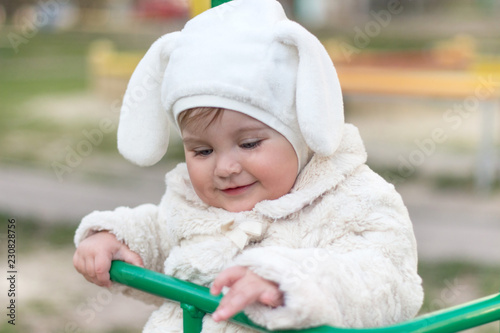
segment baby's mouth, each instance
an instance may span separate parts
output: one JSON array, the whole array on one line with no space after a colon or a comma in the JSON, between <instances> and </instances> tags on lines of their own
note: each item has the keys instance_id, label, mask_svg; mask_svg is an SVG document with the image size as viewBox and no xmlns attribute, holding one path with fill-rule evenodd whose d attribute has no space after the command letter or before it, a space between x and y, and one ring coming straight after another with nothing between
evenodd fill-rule
<instances>
[{"instance_id":1,"label":"baby's mouth","mask_svg":"<svg viewBox=\"0 0 500 333\"><path fill-rule=\"evenodd\" d=\"M221 191L226 194L229 195L237 195L241 194L245 192L253 186L256 182L252 183L247 185L239 186L223 189Z\"/></svg>"}]
</instances>

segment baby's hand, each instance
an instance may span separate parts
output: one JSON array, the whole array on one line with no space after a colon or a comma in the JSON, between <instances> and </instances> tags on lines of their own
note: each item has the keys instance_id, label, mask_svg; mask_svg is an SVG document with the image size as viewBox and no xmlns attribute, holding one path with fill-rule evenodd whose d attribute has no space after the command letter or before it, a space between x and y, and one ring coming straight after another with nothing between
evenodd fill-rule
<instances>
[{"instance_id":1,"label":"baby's hand","mask_svg":"<svg viewBox=\"0 0 500 333\"><path fill-rule=\"evenodd\" d=\"M210 291L213 295L217 295L221 293L223 287L226 286L230 288L229 292L223 297L217 309L212 315L213 320L217 322L227 320L237 313L241 311L250 304L257 302L273 307L279 306L283 304L283 294L279 289L277 284L268 280L262 278L245 267L240 266L236 266L225 270L218 275L213 284Z\"/></svg>"},{"instance_id":2,"label":"baby's hand","mask_svg":"<svg viewBox=\"0 0 500 333\"><path fill-rule=\"evenodd\" d=\"M111 287L111 282L109 272L112 260L121 260L137 266L144 266L141 257L136 253L132 251L124 244L117 240L114 235L106 231L101 231L87 238L80 243L73 257L73 263L76 270L84 276L88 281L100 286Z\"/></svg>"}]
</instances>

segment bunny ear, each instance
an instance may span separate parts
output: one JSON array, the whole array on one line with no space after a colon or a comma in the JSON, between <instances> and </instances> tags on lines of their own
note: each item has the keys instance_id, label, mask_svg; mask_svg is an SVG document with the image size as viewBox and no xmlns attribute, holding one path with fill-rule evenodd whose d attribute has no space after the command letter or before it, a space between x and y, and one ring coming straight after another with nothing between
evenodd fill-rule
<instances>
[{"instance_id":1,"label":"bunny ear","mask_svg":"<svg viewBox=\"0 0 500 333\"><path fill-rule=\"evenodd\" d=\"M283 20L276 24L276 39L283 44L296 47L299 58L296 83L296 106L298 123L303 136L309 148L320 155L328 156L333 154L340 143L344 121L343 102L341 89L337 74L331 59L323 46L317 38L297 23L287 20Z\"/></svg>"},{"instance_id":2,"label":"bunny ear","mask_svg":"<svg viewBox=\"0 0 500 333\"><path fill-rule=\"evenodd\" d=\"M158 162L167 151L170 133L167 112L162 106L161 99L161 89L163 77L172 51L180 32L175 32L163 36L154 43L139 63L131 77L122 104L118 129L118 149L123 156L130 161L140 166L149 166Z\"/></svg>"}]
</instances>

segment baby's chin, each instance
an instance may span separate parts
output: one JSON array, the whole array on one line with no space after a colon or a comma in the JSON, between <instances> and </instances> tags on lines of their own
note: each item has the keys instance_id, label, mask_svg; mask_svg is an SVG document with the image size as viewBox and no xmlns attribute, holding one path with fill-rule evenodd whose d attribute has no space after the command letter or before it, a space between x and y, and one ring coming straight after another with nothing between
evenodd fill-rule
<instances>
[{"instance_id":1,"label":"baby's chin","mask_svg":"<svg viewBox=\"0 0 500 333\"><path fill-rule=\"evenodd\" d=\"M237 204L227 205L223 205L223 207L218 207L224 209L229 212L237 213L241 212L250 211L255 207L256 203L254 204L242 203L244 204Z\"/></svg>"},{"instance_id":2,"label":"baby's chin","mask_svg":"<svg viewBox=\"0 0 500 333\"><path fill-rule=\"evenodd\" d=\"M282 196L276 195L274 196L261 198L263 197L248 200L234 201L219 203L218 208L221 208L229 212L236 213L248 211L252 211L256 205L262 202L266 201L270 201L278 199Z\"/></svg>"}]
</instances>

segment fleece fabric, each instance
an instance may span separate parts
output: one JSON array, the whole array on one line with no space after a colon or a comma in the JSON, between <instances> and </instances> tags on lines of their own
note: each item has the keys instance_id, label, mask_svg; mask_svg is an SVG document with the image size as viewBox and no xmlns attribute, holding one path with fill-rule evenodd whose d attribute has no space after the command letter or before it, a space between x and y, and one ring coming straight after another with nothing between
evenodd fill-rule
<instances>
[{"instance_id":1,"label":"fleece fabric","mask_svg":"<svg viewBox=\"0 0 500 333\"><path fill-rule=\"evenodd\" d=\"M423 296L420 278L417 273L417 255L415 238L407 210L395 189L366 165L366 153L357 129L345 123L341 142L335 154L328 157L315 154L299 175L291 192L275 200L259 202L251 211L233 213L206 205L197 196L188 177L186 165L182 163L166 175L166 192L159 205L147 204L134 208L120 207L113 211L94 212L84 218L75 235L75 245L98 230L108 230L141 256L147 268L206 286L210 285L219 272L233 265L245 266L264 278L276 282L284 293L284 305L275 309L254 303L244 311L255 322L269 329L302 328L325 324L346 327L370 327L386 325L412 318L420 308ZM161 305L150 317L144 329L145 333L170 332L182 332L182 312L179 305L115 284L116 289L150 303ZM216 323L207 314L204 318L203 332L251 332L253 331L228 322Z\"/></svg>"}]
</instances>

